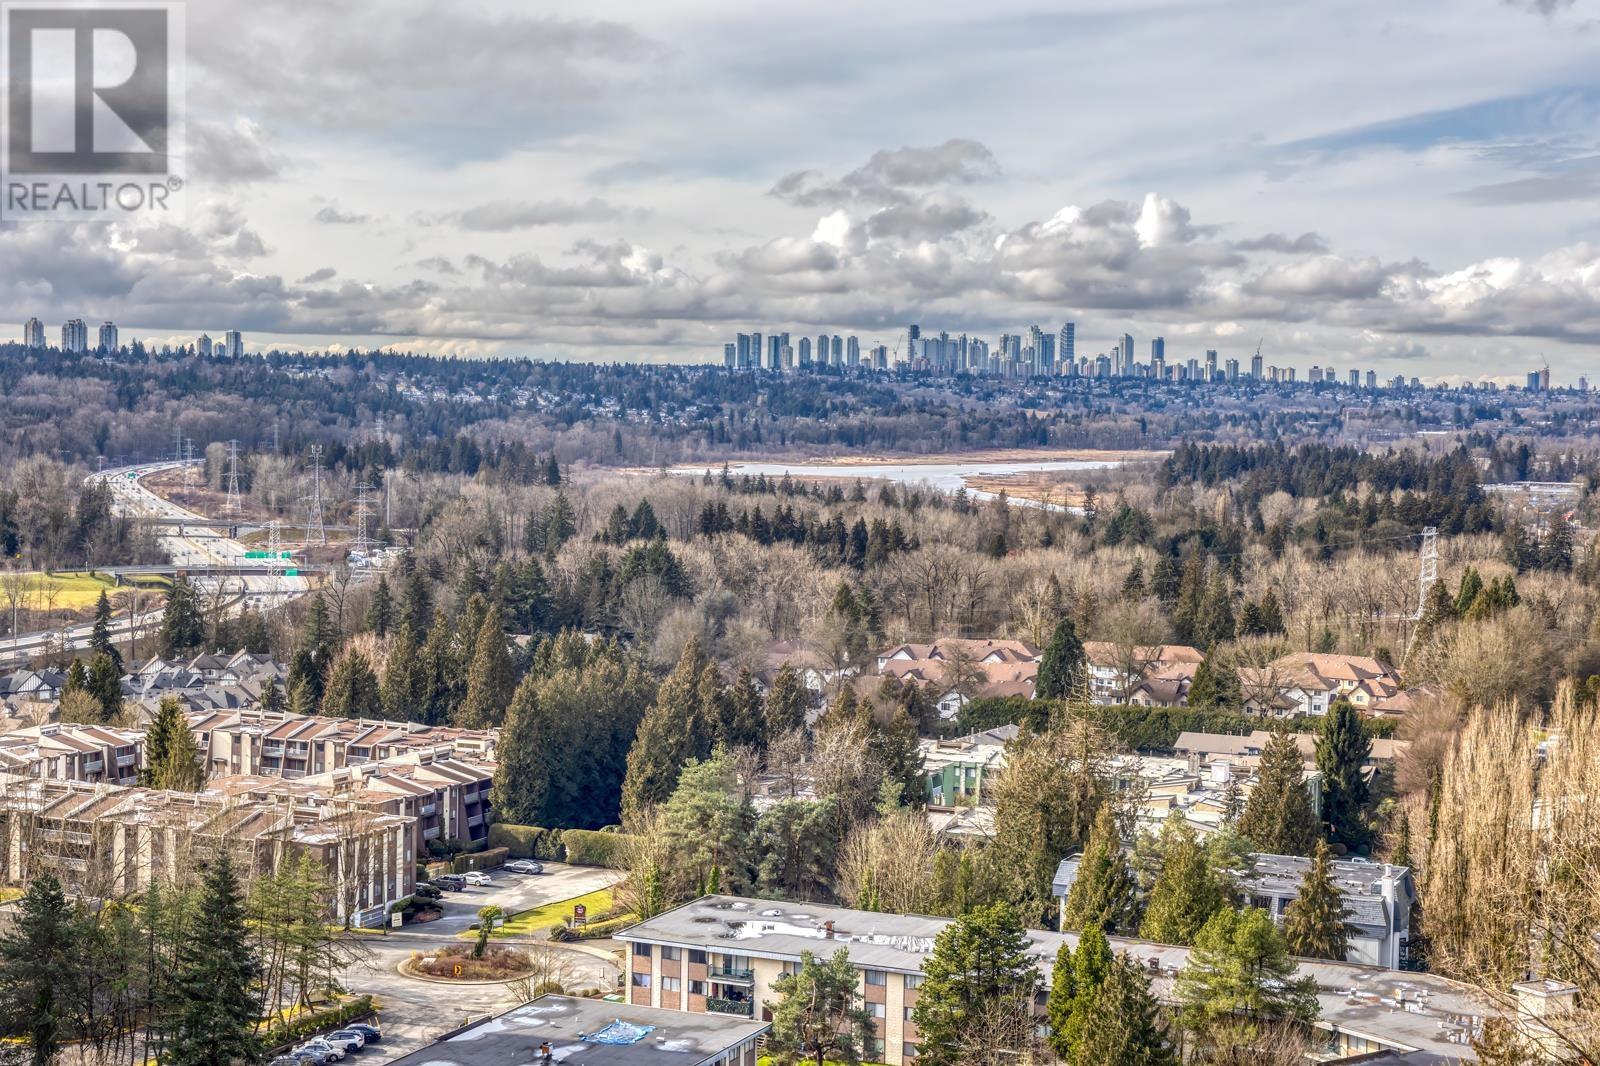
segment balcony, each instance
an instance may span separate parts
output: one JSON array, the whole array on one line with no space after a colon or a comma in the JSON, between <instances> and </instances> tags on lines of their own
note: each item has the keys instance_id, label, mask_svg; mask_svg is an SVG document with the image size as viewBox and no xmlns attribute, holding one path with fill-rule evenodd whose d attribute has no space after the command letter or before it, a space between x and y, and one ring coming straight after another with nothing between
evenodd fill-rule
<instances>
[{"instance_id":1,"label":"balcony","mask_svg":"<svg viewBox=\"0 0 1600 1066\"><path fill-rule=\"evenodd\" d=\"M708 969L708 980L728 983L753 984L754 975L752 970L725 966L715 966Z\"/></svg>"},{"instance_id":2,"label":"balcony","mask_svg":"<svg viewBox=\"0 0 1600 1066\"><path fill-rule=\"evenodd\" d=\"M282 743L262 745L262 758L281 758L284 754L284 747Z\"/></svg>"},{"instance_id":3,"label":"balcony","mask_svg":"<svg viewBox=\"0 0 1600 1066\"><path fill-rule=\"evenodd\" d=\"M753 1017L753 1001L738 1001L716 998L708 998L706 1004L707 1011L711 1012L748 1017Z\"/></svg>"},{"instance_id":4,"label":"balcony","mask_svg":"<svg viewBox=\"0 0 1600 1066\"><path fill-rule=\"evenodd\" d=\"M83 764L83 771L86 773L97 773L104 769L104 763L103 759L97 758L92 759L86 759Z\"/></svg>"},{"instance_id":5,"label":"balcony","mask_svg":"<svg viewBox=\"0 0 1600 1066\"><path fill-rule=\"evenodd\" d=\"M436 813L437 805L431 802L421 806L418 810L418 815L423 817L430 816Z\"/></svg>"},{"instance_id":6,"label":"balcony","mask_svg":"<svg viewBox=\"0 0 1600 1066\"><path fill-rule=\"evenodd\" d=\"M136 753L118 754L116 761L118 767L125 767L134 765L138 757Z\"/></svg>"}]
</instances>

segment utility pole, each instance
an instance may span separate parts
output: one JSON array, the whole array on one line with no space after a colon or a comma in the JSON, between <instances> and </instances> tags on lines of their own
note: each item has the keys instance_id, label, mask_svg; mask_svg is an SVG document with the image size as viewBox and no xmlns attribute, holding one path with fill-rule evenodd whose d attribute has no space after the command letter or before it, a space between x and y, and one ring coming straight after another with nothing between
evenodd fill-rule
<instances>
[{"instance_id":1,"label":"utility pole","mask_svg":"<svg viewBox=\"0 0 1600 1066\"><path fill-rule=\"evenodd\" d=\"M228 466L226 479L227 499L224 508L224 513L234 515L240 514L242 510L239 485L238 454L238 440L229 440Z\"/></svg>"},{"instance_id":2,"label":"utility pole","mask_svg":"<svg viewBox=\"0 0 1600 1066\"><path fill-rule=\"evenodd\" d=\"M318 445L312 445L309 454L312 478L312 491L308 501L305 542L309 546L315 536L317 544L326 544L327 540L323 517L322 482L320 461L323 449Z\"/></svg>"}]
</instances>

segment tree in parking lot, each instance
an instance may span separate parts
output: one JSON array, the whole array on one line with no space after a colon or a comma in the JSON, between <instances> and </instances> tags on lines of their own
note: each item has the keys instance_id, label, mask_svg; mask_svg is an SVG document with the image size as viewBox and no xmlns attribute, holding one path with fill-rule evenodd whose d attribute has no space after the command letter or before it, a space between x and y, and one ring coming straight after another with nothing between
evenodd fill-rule
<instances>
[{"instance_id":1,"label":"tree in parking lot","mask_svg":"<svg viewBox=\"0 0 1600 1066\"><path fill-rule=\"evenodd\" d=\"M842 948L829 959L821 960L808 951L802 953L799 971L782 975L771 985L779 1000L763 1004L772 1015L772 1027L768 1037L768 1049L773 1066L791 1066L806 1061L821 1066L827 1062L856 1066L874 1037L873 1018L857 990L858 977L846 950Z\"/></svg>"}]
</instances>

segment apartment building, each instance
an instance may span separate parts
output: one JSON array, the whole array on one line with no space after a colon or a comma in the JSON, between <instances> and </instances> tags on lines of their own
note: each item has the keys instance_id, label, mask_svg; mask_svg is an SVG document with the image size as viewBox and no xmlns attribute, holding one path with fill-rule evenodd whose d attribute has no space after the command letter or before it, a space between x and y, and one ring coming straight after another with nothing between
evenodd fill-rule
<instances>
[{"instance_id":1,"label":"apartment building","mask_svg":"<svg viewBox=\"0 0 1600 1066\"><path fill-rule=\"evenodd\" d=\"M1100 704L1119 704L1131 701L1145 681L1159 679L1167 683L1148 690L1151 695L1166 696L1170 691L1181 688L1183 695L1187 692L1187 681L1192 680L1195 668L1204 660L1204 654L1194 647L1182 645L1127 646L1103 641L1088 641L1083 644L1093 698Z\"/></svg>"},{"instance_id":2,"label":"apartment building","mask_svg":"<svg viewBox=\"0 0 1600 1066\"><path fill-rule=\"evenodd\" d=\"M153 883L189 877L202 857L227 849L245 875L269 873L292 857L308 853L322 863L333 888L329 902L330 918L364 925L380 923L390 904L411 894L416 880L411 818L372 810L279 780L276 791L239 795L213 789L190 793L85 783L0 778L0 883L21 885L43 872L55 873L69 893L100 898L144 893Z\"/></svg>"},{"instance_id":3,"label":"apartment building","mask_svg":"<svg viewBox=\"0 0 1600 1066\"><path fill-rule=\"evenodd\" d=\"M1345 961L1399 969L1408 959L1411 915L1417 896L1410 868L1362 860L1337 860L1332 863L1332 877L1341 894L1349 933ZM1304 857L1254 853L1252 867L1235 878L1241 896L1253 906L1266 910L1281 924L1287 905L1296 899L1311 860Z\"/></svg>"},{"instance_id":4,"label":"apartment building","mask_svg":"<svg viewBox=\"0 0 1600 1066\"><path fill-rule=\"evenodd\" d=\"M1005 745L1017 736L1019 729L1015 724L947 740L924 739L919 742L927 804L934 807L950 807L984 803L985 787L1005 764Z\"/></svg>"},{"instance_id":5,"label":"apartment building","mask_svg":"<svg viewBox=\"0 0 1600 1066\"><path fill-rule=\"evenodd\" d=\"M348 766L380 761L399 755L447 746L462 755L491 760L497 737L495 730L466 730L407 723L297 715L256 710L200 711L189 715L189 723L204 756L210 776L240 774L296 778L321 774Z\"/></svg>"},{"instance_id":6,"label":"apartment building","mask_svg":"<svg viewBox=\"0 0 1600 1066\"><path fill-rule=\"evenodd\" d=\"M635 1006L769 1020L774 980L799 968L803 951L826 958L843 948L860 975L859 989L875 1020L876 1036L866 1058L895 1066L916 1061L919 1033L911 1017L923 981L922 966L950 919L849 910L845 908L716 895L707 896L636 925L617 936L628 945L627 997ZM1471 1055L1468 1043L1486 1018L1501 1012L1493 1002L1463 986L1434 976L1345 963L1299 959L1300 975L1316 978L1320 1010L1318 1061L1355 1062L1386 1053L1395 1064L1452 1061ZM1188 960L1187 948L1113 937L1112 951L1129 954L1147 969L1158 997L1170 996L1173 980ZM1035 1003L1041 1023L1051 967L1060 945L1076 946L1077 934L1029 931L1041 989Z\"/></svg>"},{"instance_id":7,"label":"apartment building","mask_svg":"<svg viewBox=\"0 0 1600 1066\"><path fill-rule=\"evenodd\" d=\"M469 844L488 839L489 797L494 771L493 763L458 756L448 744L436 748L402 753L374 763L352 765L328 772L291 779L268 775L227 775L213 779L207 787L233 796L268 797L291 785L296 790L354 804L361 809L405 817L412 825L412 853L425 856L430 842L453 838Z\"/></svg>"},{"instance_id":8,"label":"apartment building","mask_svg":"<svg viewBox=\"0 0 1600 1066\"><path fill-rule=\"evenodd\" d=\"M134 785L143 761L144 735L139 731L108 726L65 723L49 723L0 733L0 774L44 780Z\"/></svg>"}]
</instances>

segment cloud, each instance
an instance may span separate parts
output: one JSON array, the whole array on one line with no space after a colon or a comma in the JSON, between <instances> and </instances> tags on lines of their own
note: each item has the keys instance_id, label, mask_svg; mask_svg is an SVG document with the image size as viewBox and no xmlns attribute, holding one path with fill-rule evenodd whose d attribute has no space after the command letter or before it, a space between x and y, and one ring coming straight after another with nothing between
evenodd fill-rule
<instances>
[{"instance_id":1,"label":"cloud","mask_svg":"<svg viewBox=\"0 0 1600 1066\"><path fill-rule=\"evenodd\" d=\"M288 168L287 157L272 142L272 138L261 125L245 117L237 117L231 122L218 122L200 119L189 122L187 133L189 157L193 175L217 185L229 186L276 179Z\"/></svg>"},{"instance_id":2,"label":"cloud","mask_svg":"<svg viewBox=\"0 0 1600 1066\"><path fill-rule=\"evenodd\" d=\"M1295 238L1291 238L1281 233L1270 233L1257 237L1233 242L1233 247L1239 251L1250 252L1258 251L1286 254L1322 254L1329 250L1326 240L1316 233L1306 232Z\"/></svg>"},{"instance_id":3,"label":"cloud","mask_svg":"<svg viewBox=\"0 0 1600 1066\"><path fill-rule=\"evenodd\" d=\"M359 213L342 210L337 204L329 204L318 210L313 217L316 222L331 225L345 225L360 224L369 221L369 216Z\"/></svg>"},{"instance_id":4,"label":"cloud","mask_svg":"<svg viewBox=\"0 0 1600 1066\"><path fill-rule=\"evenodd\" d=\"M1569 8L1574 5L1575 0L1502 0L1508 6L1525 10L1551 18L1557 11Z\"/></svg>"},{"instance_id":5,"label":"cloud","mask_svg":"<svg viewBox=\"0 0 1600 1066\"><path fill-rule=\"evenodd\" d=\"M336 268L324 266L298 279L298 284L312 284L324 282L334 279L337 275Z\"/></svg>"},{"instance_id":6,"label":"cloud","mask_svg":"<svg viewBox=\"0 0 1600 1066\"><path fill-rule=\"evenodd\" d=\"M639 220L648 216L648 212L621 206L599 198L591 198L585 201L553 201L533 202L506 200L483 203L462 211L440 216L439 221L449 222L465 230L481 232L497 232L545 226L629 220Z\"/></svg>"},{"instance_id":7,"label":"cloud","mask_svg":"<svg viewBox=\"0 0 1600 1066\"><path fill-rule=\"evenodd\" d=\"M832 181L817 170L802 170L783 175L769 190L769 195L802 207L827 206L859 201L895 204L912 200L910 190L955 185L967 185L997 179L1003 173L993 153L979 141L956 138L935 146L880 149L863 165Z\"/></svg>"},{"instance_id":8,"label":"cloud","mask_svg":"<svg viewBox=\"0 0 1600 1066\"><path fill-rule=\"evenodd\" d=\"M1591 200L1600 195L1600 171L1572 172L1523 178L1478 186L1455 193L1456 198L1478 206L1507 206Z\"/></svg>"}]
</instances>

